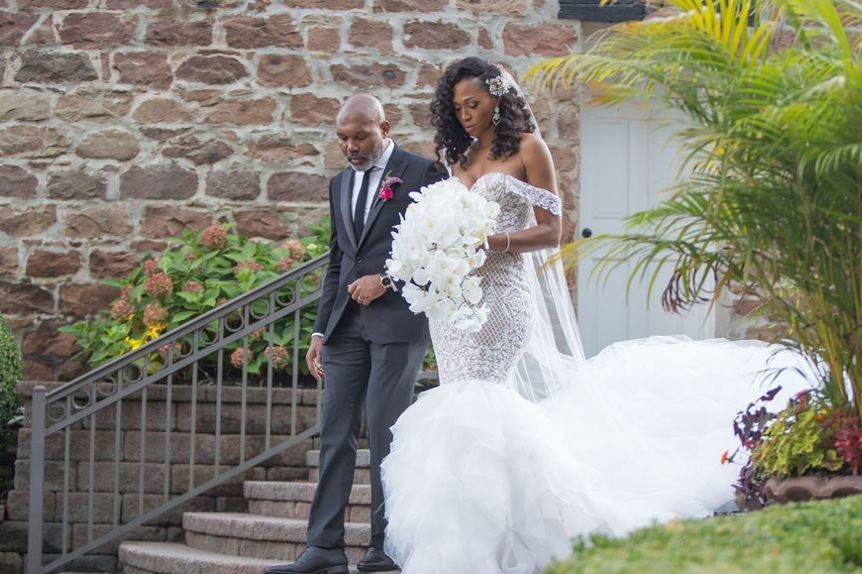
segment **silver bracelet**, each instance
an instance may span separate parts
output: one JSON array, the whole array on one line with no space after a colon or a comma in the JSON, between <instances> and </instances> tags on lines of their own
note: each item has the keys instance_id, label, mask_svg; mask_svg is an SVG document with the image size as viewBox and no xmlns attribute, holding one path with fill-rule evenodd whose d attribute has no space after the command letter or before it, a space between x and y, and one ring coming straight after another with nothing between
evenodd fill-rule
<instances>
[{"instance_id":1,"label":"silver bracelet","mask_svg":"<svg viewBox=\"0 0 862 574\"><path fill-rule=\"evenodd\" d=\"M506 232L507 239L507 243L506 248L502 251L504 252L508 252L511 242L510 237L510 233L508 232Z\"/></svg>"}]
</instances>

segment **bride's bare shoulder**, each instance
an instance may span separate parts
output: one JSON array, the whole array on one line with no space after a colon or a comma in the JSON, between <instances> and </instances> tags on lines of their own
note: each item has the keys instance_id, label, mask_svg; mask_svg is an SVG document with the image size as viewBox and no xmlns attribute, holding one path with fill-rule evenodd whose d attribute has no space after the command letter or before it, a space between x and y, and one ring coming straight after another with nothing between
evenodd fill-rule
<instances>
[{"instance_id":1,"label":"bride's bare shoulder","mask_svg":"<svg viewBox=\"0 0 862 574\"><path fill-rule=\"evenodd\" d=\"M548 147L544 140L532 133L525 133L522 134L519 151L523 154L529 155L538 154L549 153Z\"/></svg>"},{"instance_id":2,"label":"bride's bare shoulder","mask_svg":"<svg viewBox=\"0 0 862 574\"><path fill-rule=\"evenodd\" d=\"M519 153L520 158L528 177L529 184L556 192L556 185L553 160L549 148L543 139L531 133L525 133L522 137Z\"/></svg>"}]
</instances>

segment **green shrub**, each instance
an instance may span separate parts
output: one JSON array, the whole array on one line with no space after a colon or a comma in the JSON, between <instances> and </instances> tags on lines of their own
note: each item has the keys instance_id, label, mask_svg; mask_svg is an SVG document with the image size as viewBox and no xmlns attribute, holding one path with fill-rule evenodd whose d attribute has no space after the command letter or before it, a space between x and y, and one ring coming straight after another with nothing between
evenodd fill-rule
<instances>
[{"instance_id":1,"label":"green shrub","mask_svg":"<svg viewBox=\"0 0 862 574\"><path fill-rule=\"evenodd\" d=\"M862 572L862 495L842 499L771 507L761 511L710 519L668 523L638 530L626 538L618 539L596 536L587 543L577 542L572 557L549 568L545 574L831 574Z\"/></svg>"},{"instance_id":2,"label":"green shrub","mask_svg":"<svg viewBox=\"0 0 862 574\"><path fill-rule=\"evenodd\" d=\"M20 350L12 333L4 319L0 316L0 424L4 424L13 418L20 412L21 401L15 387L21 376L22 361Z\"/></svg>"},{"instance_id":3,"label":"green shrub","mask_svg":"<svg viewBox=\"0 0 862 574\"><path fill-rule=\"evenodd\" d=\"M171 241L169 247L158 258L146 260L124 279L105 281L121 289L121 295L97 318L64 327L60 331L72 333L88 358L89 365L95 367L152 341L164 333L244 293L268 282L294 267L326 252L330 231L328 218L312 228L312 235L275 243L255 241L232 232L229 226L213 225L200 232L187 232ZM276 322L271 346L263 330L249 334L247 351L241 340L225 348L225 364L241 370L244 354L248 353L246 370L253 375L259 375L271 352L275 369L289 371L292 367L293 319L292 315ZM300 357L304 358L317 310L312 306L301 312ZM216 355L201 359L199 366L204 377L215 372ZM166 360L169 349L161 349L150 357L150 369L155 369ZM299 289L314 290L321 277L319 273ZM208 327L207 333L215 333L214 324ZM300 368L305 371L304 360L300 360Z\"/></svg>"},{"instance_id":4,"label":"green shrub","mask_svg":"<svg viewBox=\"0 0 862 574\"><path fill-rule=\"evenodd\" d=\"M16 443L17 433L14 429L5 429L5 424L20 413L21 405L21 399L16 390L16 383L20 380L22 363L20 350L6 322L0 316L0 469L12 464L12 450ZM0 474L0 498L9 489L10 485L5 474Z\"/></svg>"}]
</instances>

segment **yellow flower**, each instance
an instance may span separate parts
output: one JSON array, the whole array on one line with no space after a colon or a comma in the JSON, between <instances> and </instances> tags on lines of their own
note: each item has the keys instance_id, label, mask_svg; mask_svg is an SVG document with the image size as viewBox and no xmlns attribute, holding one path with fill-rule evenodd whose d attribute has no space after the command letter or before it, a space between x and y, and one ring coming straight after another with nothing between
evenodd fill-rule
<instances>
[{"instance_id":1,"label":"yellow flower","mask_svg":"<svg viewBox=\"0 0 862 574\"><path fill-rule=\"evenodd\" d=\"M149 326L146 332L146 336L148 340L152 340L158 338L164 330L167 325L163 323L153 325Z\"/></svg>"},{"instance_id":2,"label":"yellow flower","mask_svg":"<svg viewBox=\"0 0 862 574\"><path fill-rule=\"evenodd\" d=\"M134 350L140 347L146 343L146 337L141 338L137 339L131 337L127 337L123 340L130 346L131 350Z\"/></svg>"},{"instance_id":3,"label":"yellow flower","mask_svg":"<svg viewBox=\"0 0 862 574\"><path fill-rule=\"evenodd\" d=\"M130 336L125 338L124 341L130 346L131 350L137 349L147 343L159 337L167 326L165 323L161 323L149 326L142 336L139 338L134 338Z\"/></svg>"}]
</instances>

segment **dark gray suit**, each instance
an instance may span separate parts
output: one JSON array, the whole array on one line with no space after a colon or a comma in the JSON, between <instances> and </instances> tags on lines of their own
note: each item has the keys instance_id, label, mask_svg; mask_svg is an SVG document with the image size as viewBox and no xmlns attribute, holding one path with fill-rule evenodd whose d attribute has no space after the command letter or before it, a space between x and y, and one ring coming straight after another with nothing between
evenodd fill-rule
<instances>
[{"instance_id":1,"label":"dark gray suit","mask_svg":"<svg viewBox=\"0 0 862 574\"><path fill-rule=\"evenodd\" d=\"M425 316L412 314L400 293L390 290L367 306L352 303L346 286L361 276L382 272L391 249L392 229L411 202L408 193L448 176L445 169L437 163L405 151L395 145L380 182L389 176L402 178L403 183L394 189L394 197L388 201L379 200L379 189L369 191L375 196L360 238L355 237L351 204L354 170L348 167L331 180L329 191L332 226L329 261L314 330L324 334L323 361L325 375L321 437L320 478L311 509L307 537L308 545L332 548L344 547L344 516L353 480L362 404L365 398L371 463L372 507L372 546L382 549L385 525L380 463L389 452L392 437L389 428L411 403L414 385L430 337Z\"/></svg>"}]
</instances>

